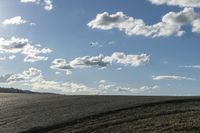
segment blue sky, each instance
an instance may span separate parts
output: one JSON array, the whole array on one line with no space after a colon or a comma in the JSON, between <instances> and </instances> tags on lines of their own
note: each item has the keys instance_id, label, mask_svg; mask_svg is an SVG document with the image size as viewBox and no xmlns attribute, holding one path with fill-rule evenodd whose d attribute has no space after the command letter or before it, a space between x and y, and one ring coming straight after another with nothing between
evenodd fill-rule
<instances>
[{"instance_id":1,"label":"blue sky","mask_svg":"<svg viewBox=\"0 0 200 133\"><path fill-rule=\"evenodd\" d=\"M199 9L200 1L191 0L188 5L188 0L184 0L179 3L175 3L171 0L168 1L164 0L159 1L153 0L127 0L122 2L114 0L106 1L98 1L88 0L82 1L66 0L2 0L0 4L0 82L1 86L14 87L36 91L47 92L52 92L66 94L85 94L142 95L199 95L200 63L199 43L200 31L200 13Z\"/></svg>"}]
</instances>

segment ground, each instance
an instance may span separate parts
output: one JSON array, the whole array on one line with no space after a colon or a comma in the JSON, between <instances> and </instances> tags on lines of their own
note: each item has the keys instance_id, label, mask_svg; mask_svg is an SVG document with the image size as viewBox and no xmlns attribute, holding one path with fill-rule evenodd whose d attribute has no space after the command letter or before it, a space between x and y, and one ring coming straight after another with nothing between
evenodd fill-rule
<instances>
[{"instance_id":1,"label":"ground","mask_svg":"<svg viewBox=\"0 0 200 133\"><path fill-rule=\"evenodd\" d=\"M122 133L126 132L127 133L131 132L138 133L151 132L155 133L164 132L187 132L196 133L200 132L200 97L160 97L116 96L67 96L48 94L10 94L0 93L0 133L31 132L47 132L54 133L58 132L73 133Z\"/></svg>"}]
</instances>

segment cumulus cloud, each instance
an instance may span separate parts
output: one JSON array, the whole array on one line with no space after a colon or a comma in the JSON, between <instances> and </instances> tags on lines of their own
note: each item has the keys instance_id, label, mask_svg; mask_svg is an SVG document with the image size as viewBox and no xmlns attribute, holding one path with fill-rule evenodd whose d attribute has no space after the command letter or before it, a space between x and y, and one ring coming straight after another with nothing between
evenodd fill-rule
<instances>
[{"instance_id":1,"label":"cumulus cloud","mask_svg":"<svg viewBox=\"0 0 200 133\"><path fill-rule=\"evenodd\" d=\"M16 83L20 83L22 85L26 87L30 87L32 90L40 92L49 92L63 94L96 94L94 95L101 94L105 94L109 91L113 92L114 93L135 94L151 93L159 89L159 86L155 85L151 86L144 86L135 88L133 87L126 87L120 86L113 82L109 82L105 80L100 80L96 89L88 86L81 83L67 82L59 82L51 80L46 80L43 75L41 70L40 70L36 68L32 67L20 73L13 73L2 75L0 77L0 84L15 85Z\"/></svg>"},{"instance_id":2,"label":"cumulus cloud","mask_svg":"<svg viewBox=\"0 0 200 133\"><path fill-rule=\"evenodd\" d=\"M13 74L13 73L0 76L0 83L5 83L10 84L19 83L30 87L34 90L36 91L47 92L55 92L63 94L75 93L88 94L98 94L99 92L99 91L85 85L80 83L66 82L60 82L45 80L44 78L41 70L32 67L25 71L21 73L19 73Z\"/></svg>"},{"instance_id":3,"label":"cumulus cloud","mask_svg":"<svg viewBox=\"0 0 200 133\"><path fill-rule=\"evenodd\" d=\"M17 16L9 19L5 19L2 23L2 24L7 25L19 25L27 23L27 20L23 19L21 16Z\"/></svg>"},{"instance_id":4,"label":"cumulus cloud","mask_svg":"<svg viewBox=\"0 0 200 133\"><path fill-rule=\"evenodd\" d=\"M137 55L127 55L121 52L115 52L110 56L105 56L101 54L98 56L85 56L76 58L73 60L69 62L68 62L64 59L55 59L50 67L51 68L57 70L66 71L70 71L74 69L78 69L87 68L95 66L97 67L104 68L113 63L116 63L124 65L129 65L134 67L138 67L145 64L149 63L150 59L150 56L145 54Z\"/></svg>"},{"instance_id":5,"label":"cumulus cloud","mask_svg":"<svg viewBox=\"0 0 200 133\"><path fill-rule=\"evenodd\" d=\"M146 93L150 93L155 91L159 89L160 87L158 85L148 86L144 86L136 88L132 87L124 87L120 86L115 83L106 81L107 80L100 80L99 83L99 87L98 85L99 90L102 90L105 94L107 91L111 91L111 90L116 92L120 92L121 94L121 92L131 94L137 94Z\"/></svg>"},{"instance_id":6,"label":"cumulus cloud","mask_svg":"<svg viewBox=\"0 0 200 133\"><path fill-rule=\"evenodd\" d=\"M48 11L52 10L53 8L53 0L44 0L43 5L44 5L44 9Z\"/></svg>"},{"instance_id":7,"label":"cumulus cloud","mask_svg":"<svg viewBox=\"0 0 200 133\"><path fill-rule=\"evenodd\" d=\"M29 22L21 17L22 16L16 16L8 19L6 19L1 23L4 25L18 25L27 24L27 23L31 26L35 25L35 23L31 22Z\"/></svg>"},{"instance_id":8,"label":"cumulus cloud","mask_svg":"<svg viewBox=\"0 0 200 133\"><path fill-rule=\"evenodd\" d=\"M171 75L162 75L158 76L152 76L153 80L196 80L196 79L188 77L179 76Z\"/></svg>"},{"instance_id":9,"label":"cumulus cloud","mask_svg":"<svg viewBox=\"0 0 200 133\"><path fill-rule=\"evenodd\" d=\"M161 21L152 25L148 25L141 19L136 19L132 17L128 16L122 12L117 12L114 14L110 14L107 12L102 13L98 14L97 15L95 19L91 21L87 24L90 28L95 29L105 30L118 29L121 31L125 32L127 35L131 36L136 35L140 35L148 37L162 37L173 36L173 35L177 36L181 36L186 32L181 28L185 25L189 25L188 24L192 25L193 29L191 30L194 32L199 32L199 14L195 12L193 8L184 8L182 11L178 12L170 12L163 16Z\"/></svg>"},{"instance_id":10,"label":"cumulus cloud","mask_svg":"<svg viewBox=\"0 0 200 133\"><path fill-rule=\"evenodd\" d=\"M0 78L0 83L8 83L9 82L8 79L14 74L4 74L6 75L1 75Z\"/></svg>"},{"instance_id":11,"label":"cumulus cloud","mask_svg":"<svg viewBox=\"0 0 200 133\"><path fill-rule=\"evenodd\" d=\"M57 92L58 91L62 93L63 94L73 93L77 93L94 94L98 94L98 91L83 84L74 83L70 82L60 83L62 82L50 81L43 80L40 82L34 82L30 84L29 85L35 90L43 90L43 91L45 90L49 92L49 91L53 90Z\"/></svg>"},{"instance_id":12,"label":"cumulus cloud","mask_svg":"<svg viewBox=\"0 0 200 133\"><path fill-rule=\"evenodd\" d=\"M78 69L91 67L94 66L101 67L105 67L110 64L110 61L106 59L106 57L102 55L98 55L100 56L96 56L92 57L88 56L80 57L76 58L68 63L65 59L55 59L52 63L52 64L51 68L53 69L67 71L78 68Z\"/></svg>"},{"instance_id":13,"label":"cumulus cloud","mask_svg":"<svg viewBox=\"0 0 200 133\"><path fill-rule=\"evenodd\" d=\"M13 74L8 74L1 76L0 80L1 78L0 82L8 83L19 82L23 81L24 82L35 81L33 80L40 79L38 78L42 76L42 75L41 71L37 69L32 67L33 68L30 68L27 70L21 73L16 74L12 73Z\"/></svg>"},{"instance_id":14,"label":"cumulus cloud","mask_svg":"<svg viewBox=\"0 0 200 133\"><path fill-rule=\"evenodd\" d=\"M126 65L130 65L134 67L136 67L149 63L150 59L150 56L145 54L135 55L125 55L124 53L120 52L116 52L112 54L112 60L116 61L117 63Z\"/></svg>"},{"instance_id":15,"label":"cumulus cloud","mask_svg":"<svg viewBox=\"0 0 200 133\"><path fill-rule=\"evenodd\" d=\"M20 0L21 3L32 3L43 6L45 10L49 11L53 9L53 0Z\"/></svg>"},{"instance_id":16,"label":"cumulus cloud","mask_svg":"<svg viewBox=\"0 0 200 133\"><path fill-rule=\"evenodd\" d=\"M49 58L45 56L42 55L47 54L48 54L52 52L52 50L48 48L41 48L41 45L35 45L30 41L26 38L19 38L13 37L9 39L1 38L0 39L0 52L5 53L14 53L12 54L20 53L26 56L24 60L26 62L34 62L39 61L46 60Z\"/></svg>"},{"instance_id":17,"label":"cumulus cloud","mask_svg":"<svg viewBox=\"0 0 200 133\"><path fill-rule=\"evenodd\" d=\"M193 26L192 31L193 32L195 32L200 33L200 18L198 19L197 19L192 22L192 28Z\"/></svg>"},{"instance_id":18,"label":"cumulus cloud","mask_svg":"<svg viewBox=\"0 0 200 133\"><path fill-rule=\"evenodd\" d=\"M195 7L193 8L198 7L200 7L200 0L147 0L154 4L158 5L162 5L165 4L170 6L174 6L187 7Z\"/></svg>"},{"instance_id":19,"label":"cumulus cloud","mask_svg":"<svg viewBox=\"0 0 200 133\"><path fill-rule=\"evenodd\" d=\"M108 59L110 58L105 57L105 56L101 54L98 56L87 56L75 58L74 60L70 61L70 66L71 64L72 68L85 68L93 66L104 67L105 67L111 63L112 62Z\"/></svg>"}]
</instances>

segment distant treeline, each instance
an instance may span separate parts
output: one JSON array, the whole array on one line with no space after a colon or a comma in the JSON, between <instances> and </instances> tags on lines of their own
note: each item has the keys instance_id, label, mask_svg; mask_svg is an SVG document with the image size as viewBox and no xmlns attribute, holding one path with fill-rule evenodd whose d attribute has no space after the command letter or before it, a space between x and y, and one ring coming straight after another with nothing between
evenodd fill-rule
<instances>
[{"instance_id":1,"label":"distant treeline","mask_svg":"<svg viewBox=\"0 0 200 133\"><path fill-rule=\"evenodd\" d=\"M0 87L0 93L34 93L32 91L24 90L22 90L14 88L6 88Z\"/></svg>"}]
</instances>

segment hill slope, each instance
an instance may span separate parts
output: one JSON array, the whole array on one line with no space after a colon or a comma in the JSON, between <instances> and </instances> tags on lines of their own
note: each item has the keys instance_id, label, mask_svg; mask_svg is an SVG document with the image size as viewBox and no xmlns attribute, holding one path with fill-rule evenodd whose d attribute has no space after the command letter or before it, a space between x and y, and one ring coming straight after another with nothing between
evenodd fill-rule
<instances>
[{"instance_id":1,"label":"hill slope","mask_svg":"<svg viewBox=\"0 0 200 133\"><path fill-rule=\"evenodd\" d=\"M196 97L137 97L115 96L66 96L46 94L18 94L0 93L0 133L31 132L68 132L66 133L75 132L105 132L103 133L128 132L165 132L178 131L176 132L187 131L185 132L194 131L200 131L199 123L200 117L200 98Z\"/></svg>"},{"instance_id":2,"label":"hill slope","mask_svg":"<svg viewBox=\"0 0 200 133\"><path fill-rule=\"evenodd\" d=\"M34 93L32 92L27 90L23 90L12 88L6 88L0 87L0 93Z\"/></svg>"},{"instance_id":3,"label":"hill slope","mask_svg":"<svg viewBox=\"0 0 200 133\"><path fill-rule=\"evenodd\" d=\"M95 132L96 133L146 133L144 132L161 133L183 132L200 133L200 99L196 100L175 100L164 102L159 102L151 104L151 103L123 109L112 111L98 115L89 117L75 121L70 123L66 123L66 125L62 127L58 127L58 129L50 129L46 131L53 133L82 133L82 132L89 133Z\"/></svg>"}]
</instances>

